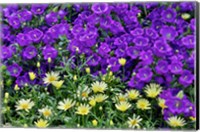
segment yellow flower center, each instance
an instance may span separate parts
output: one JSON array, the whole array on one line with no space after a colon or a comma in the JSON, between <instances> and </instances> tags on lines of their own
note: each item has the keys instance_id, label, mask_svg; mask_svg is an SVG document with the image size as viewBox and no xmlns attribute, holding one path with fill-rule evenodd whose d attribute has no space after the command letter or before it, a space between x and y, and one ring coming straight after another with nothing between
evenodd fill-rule
<instances>
[{"instance_id":1,"label":"yellow flower center","mask_svg":"<svg viewBox=\"0 0 200 132\"><path fill-rule=\"evenodd\" d=\"M65 104L64 107L65 110L69 109L71 106L70 104Z\"/></svg>"},{"instance_id":2,"label":"yellow flower center","mask_svg":"<svg viewBox=\"0 0 200 132\"><path fill-rule=\"evenodd\" d=\"M26 103L24 103L20 105L22 109L28 109L29 105Z\"/></svg>"},{"instance_id":3,"label":"yellow flower center","mask_svg":"<svg viewBox=\"0 0 200 132\"><path fill-rule=\"evenodd\" d=\"M132 120L131 122L131 126L132 124L133 126L137 124L137 121L136 120Z\"/></svg>"},{"instance_id":4,"label":"yellow flower center","mask_svg":"<svg viewBox=\"0 0 200 132\"><path fill-rule=\"evenodd\" d=\"M51 111L47 110L46 109L43 113L43 115L47 117L51 115Z\"/></svg>"},{"instance_id":5,"label":"yellow flower center","mask_svg":"<svg viewBox=\"0 0 200 132\"><path fill-rule=\"evenodd\" d=\"M87 109L86 108L82 108L80 111L80 113L85 114L87 114Z\"/></svg>"},{"instance_id":6,"label":"yellow flower center","mask_svg":"<svg viewBox=\"0 0 200 132\"><path fill-rule=\"evenodd\" d=\"M82 92L81 96L84 97L88 97L88 96L87 92Z\"/></svg>"}]
</instances>

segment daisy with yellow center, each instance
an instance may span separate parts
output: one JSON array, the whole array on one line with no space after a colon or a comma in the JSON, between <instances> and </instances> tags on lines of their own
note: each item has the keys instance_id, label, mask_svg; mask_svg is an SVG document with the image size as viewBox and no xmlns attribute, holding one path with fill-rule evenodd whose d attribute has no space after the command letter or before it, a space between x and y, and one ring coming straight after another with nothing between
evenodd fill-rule
<instances>
[{"instance_id":1,"label":"daisy with yellow center","mask_svg":"<svg viewBox=\"0 0 200 132\"><path fill-rule=\"evenodd\" d=\"M158 105L163 109L167 108L167 106L165 104L165 100L160 98L158 100Z\"/></svg>"},{"instance_id":2,"label":"daisy with yellow center","mask_svg":"<svg viewBox=\"0 0 200 132\"><path fill-rule=\"evenodd\" d=\"M91 107L87 104L80 104L82 105L78 106L76 113L80 115L87 115L90 111Z\"/></svg>"},{"instance_id":3,"label":"daisy with yellow center","mask_svg":"<svg viewBox=\"0 0 200 132\"><path fill-rule=\"evenodd\" d=\"M95 93L99 92L104 93L104 92L107 88L107 84L103 82L99 82L97 81L92 84L92 89L94 93Z\"/></svg>"},{"instance_id":4,"label":"daisy with yellow center","mask_svg":"<svg viewBox=\"0 0 200 132\"><path fill-rule=\"evenodd\" d=\"M127 90L128 97L130 100L134 100L138 98L140 94L139 95L139 91L135 90L129 90L128 92Z\"/></svg>"},{"instance_id":5,"label":"daisy with yellow center","mask_svg":"<svg viewBox=\"0 0 200 132\"><path fill-rule=\"evenodd\" d=\"M59 73L53 72L49 72L51 73L47 73L45 74L46 76L43 80L45 84L52 84L53 82L58 80L59 78Z\"/></svg>"},{"instance_id":6,"label":"daisy with yellow center","mask_svg":"<svg viewBox=\"0 0 200 132\"><path fill-rule=\"evenodd\" d=\"M34 105L34 101L33 103L30 99L24 100L26 99L22 99L17 102L15 108L16 106L16 110L24 110L28 112Z\"/></svg>"},{"instance_id":7,"label":"daisy with yellow center","mask_svg":"<svg viewBox=\"0 0 200 132\"><path fill-rule=\"evenodd\" d=\"M130 128L140 128L140 123L142 120L143 119L139 117L141 116L136 116L134 113L133 118L129 118L131 117L127 118L130 120L128 120L128 124Z\"/></svg>"},{"instance_id":8,"label":"daisy with yellow center","mask_svg":"<svg viewBox=\"0 0 200 132\"><path fill-rule=\"evenodd\" d=\"M64 99L64 100L59 102L58 104L59 104L57 108L61 110L67 111L69 109L75 105L75 101L74 101L70 99Z\"/></svg>"},{"instance_id":9,"label":"daisy with yellow center","mask_svg":"<svg viewBox=\"0 0 200 132\"><path fill-rule=\"evenodd\" d=\"M88 97L91 91L88 87L89 86L81 86L83 87L79 86L77 91L77 95L83 100L86 100Z\"/></svg>"},{"instance_id":10,"label":"daisy with yellow center","mask_svg":"<svg viewBox=\"0 0 200 132\"><path fill-rule=\"evenodd\" d=\"M146 93L147 97L154 98L156 98L162 91L162 87L160 85L153 83L149 84L151 85L147 85L144 91Z\"/></svg>"},{"instance_id":11,"label":"daisy with yellow center","mask_svg":"<svg viewBox=\"0 0 200 132\"><path fill-rule=\"evenodd\" d=\"M54 81L53 80L52 85L56 87L56 89L60 89L62 86L64 82L65 81L62 80L58 81Z\"/></svg>"},{"instance_id":12,"label":"daisy with yellow center","mask_svg":"<svg viewBox=\"0 0 200 132\"><path fill-rule=\"evenodd\" d=\"M107 99L109 97L107 95L101 94L97 94L95 97L96 102L100 103Z\"/></svg>"},{"instance_id":13,"label":"daisy with yellow center","mask_svg":"<svg viewBox=\"0 0 200 132\"><path fill-rule=\"evenodd\" d=\"M46 106L46 107L38 110L43 116L47 118L51 116L52 114L52 113L51 109Z\"/></svg>"},{"instance_id":14,"label":"daisy with yellow center","mask_svg":"<svg viewBox=\"0 0 200 132\"><path fill-rule=\"evenodd\" d=\"M45 120L41 119L36 122L35 123L36 127L41 128L45 128L49 126L48 122Z\"/></svg>"},{"instance_id":15,"label":"daisy with yellow center","mask_svg":"<svg viewBox=\"0 0 200 132\"><path fill-rule=\"evenodd\" d=\"M127 95L126 94L122 94L120 93L117 97L119 102L122 102L127 101Z\"/></svg>"},{"instance_id":16,"label":"daisy with yellow center","mask_svg":"<svg viewBox=\"0 0 200 132\"><path fill-rule=\"evenodd\" d=\"M89 98L89 103L93 108L96 104L96 98L93 96Z\"/></svg>"},{"instance_id":17,"label":"daisy with yellow center","mask_svg":"<svg viewBox=\"0 0 200 132\"><path fill-rule=\"evenodd\" d=\"M172 127L182 127L186 124L184 119L180 117L174 116L170 117L169 117L167 121L168 125Z\"/></svg>"},{"instance_id":18,"label":"daisy with yellow center","mask_svg":"<svg viewBox=\"0 0 200 132\"><path fill-rule=\"evenodd\" d=\"M28 73L29 75L30 80L34 80L36 78L36 74L34 72L30 72Z\"/></svg>"},{"instance_id":19,"label":"daisy with yellow center","mask_svg":"<svg viewBox=\"0 0 200 132\"><path fill-rule=\"evenodd\" d=\"M131 104L127 102L121 102L117 104L115 104L115 107L120 111L124 112L131 107Z\"/></svg>"},{"instance_id":20,"label":"daisy with yellow center","mask_svg":"<svg viewBox=\"0 0 200 132\"><path fill-rule=\"evenodd\" d=\"M150 106L150 104L148 100L144 99L139 99L136 104L136 106L138 109L145 110L151 109Z\"/></svg>"}]
</instances>

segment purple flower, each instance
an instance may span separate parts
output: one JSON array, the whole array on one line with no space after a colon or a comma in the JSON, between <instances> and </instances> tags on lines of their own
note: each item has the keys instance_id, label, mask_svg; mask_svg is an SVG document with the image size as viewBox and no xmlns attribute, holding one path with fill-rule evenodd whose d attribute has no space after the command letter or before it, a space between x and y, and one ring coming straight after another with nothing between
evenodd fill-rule
<instances>
[{"instance_id":1,"label":"purple flower","mask_svg":"<svg viewBox=\"0 0 200 132\"><path fill-rule=\"evenodd\" d=\"M46 46L45 48L44 46L42 53L44 57L45 60L48 60L48 58L55 59L57 57L58 53L58 52L55 48L50 46Z\"/></svg>"},{"instance_id":2,"label":"purple flower","mask_svg":"<svg viewBox=\"0 0 200 132\"><path fill-rule=\"evenodd\" d=\"M162 18L165 22L173 22L176 18L176 11L174 9L170 8L166 9L168 10L163 10L161 14Z\"/></svg>"},{"instance_id":3,"label":"purple flower","mask_svg":"<svg viewBox=\"0 0 200 132\"><path fill-rule=\"evenodd\" d=\"M15 15L10 17L9 16L8 21L9 25L13 27L15 29L19 29L21 25L20 19L16 16Z\"/></svg>"},{"instance_id":4,"label":"purple flower","mask_svg":"<svg viewBox=\"0 0 200 132\"><path fill-rule=\"evenodd\" d=\"M144 34L144 30L141 28L136 28L130 32L133 36L142 36Z\"/></svg>"},{"instance_id":5,"label":"purple flower","mask_svg":"<svg viewBox=\"0 0 200 132\"><path fill-rule=\"evenodd\" d=\"M117 58L113 57L112 57L108 59L107 62L109 65L112 72L116 72L120 69L120 65Z\"/></svg>"},{"instance_id":6,"label":"purple flower","mask_svg":"<svg viewBox=\"0 0 200 132\"><path fill-rule=\"evenodd\" d=\"M145 31L145 35L152 39L157 39L159 36L157 32L155 32L157 31L151 28L147 28Z\"/></svg>"},{"instance_id":7,"label":"purple flower","mask_svg":"<svg viewBox=\"0 0 200 132\"><path fill-rule=\"evenodd\" d=\"M141 89L144 87L144 83L138 78L134 76L133 76L128 83L128 86L132 88Z\"/></svg>"},{"instance_id":8,"label":"purple flower","mask_svg":"<svg viewBox=\"0 0 200 132\"><path fill-rule=\"evenodd\" d=\"M57 13L55 12L51 12L45 16L45 20L48 25L51 26L58 22L58 20Z\"/></svg>"},{"instance_id":9,"label":"purple flower","mask_svg":"<svg viewBox=\"0 0 200 132\"><path fill-rule=\"evenodd\" d=\"M140 52L140 58L143 62L144 65L150 65L153 61L153 54L151 50L147 50L149 51L144 51Z\"/></svg>"},{"instance_id":10,"label":"purple flower","mask_svg":"<svg viewBox=\"0 0 200 132\"><path fill-rule=\"evenodd\" d=\"M154 54L158 56L159 57L165 56L170 54L169 53L173 50L172 49L164 40L158 40L154 42L154 47L153 45L154 49Z\"/></svg>"},{"instance_id":11,"label":"purple flower","mask_svg":"<svg viewBox=\"0 0 200 132\"><path fill-rule=\"evenodd\" d=\"M42 4L33 4L31 7L31 12L32 12L37 15L40 15L44 12L48 5Z\"/></svg>"},{"instance_id":12,"label":"purple flower","mask_svg":"<svg viewBox=\"0 0 200 132\"><path fill-rule=\"evenodd\" d=\"M103 56L104 56L108 55L106 54L109 53L111 50L108 44L104 43L101 43L100 47L98 49L98 53Z\"/></svg>"},{"instance_id":13,"label":"purple flower","mask_svg":"<svg viewBox=\"0 0 200 132\"><path fill-rule=\"evenodd\" d=\"M183 65L180 61L175 61L171 62L171 63L168 67L171 73L176 74L181 74L182 73L182 69Z\"/></svg>"},{"instance_id":14,"label":"purple flower","mask_svg":"<svg viewBox=\"0 0 200 132\"><path fill-rule=\"evenodd\" d=\"M186 70L184 70L181 74L181 76L179 78L179 83L186 87L192 84L194 79L194 75L190 72L192 71Z\"/></svg>"},{"instance_id":15,"label":"purple flower","mask_svg":"<svg viewBox=\"0 0 200 132\"><path fill-rule=\"evenodd\" d=\"M7 67L8 72L9 70L10 75L14 77L18 77L22 71L22 67L21 67L16 63L13 64Z\"/></svg>"},{"instance_id":16,"label":"purple flower","mask_svg":"<svg viewBox=\"0 0 200 132\"><path fill-rule=\"evenodd\" d=\"M195 39L193 35L188 35L184 37L181 39L182 44L186 46L186 48L191 49L193 49L195 46Z\"/></svg>"},{"instance_id":17,"label":"purple flower","mask_svg":"<svg viewBox=\"0 0 200 132\"><path fill-rule=\"evenodd\" d=\"M16 39L17 43L21 46L26 46L31 44L32 42L27 34L19 33L16 37Z\"/></svg>"},{"instance_id":18,"label":"purple flower","mask_svg":"<svg viewBox=\"0 0 200 132\"><path fill-rule=\"evenodd\" d=\"M180 99L176 97L172 97L174 98L168 98L166 101L166 105L167 105L169 110L174 114L179 114L183 112L184 112L185 108L185 103L183 99Z\"/></svg>"},{"instance_id":19,"label":"purple flower","mask_svg":"<svg viewBox=\"0 0 200 132\"><path fill-rule=\"evenodd\" d=\"M99 14L99 15L107 13L109 9L109 5L106 3L94 3L91 8L92 10L95 14Z\"/></svg>"},{"instance_id":20,"label":"purple flower","mask_svg":"<svg viewBox=\"0 0 200 132\"><path fill-rule=\"evenodd\" d=\"M156 73L160 74L163 75L161 74L166 74L168 71L168 62L164 60L159 60L157 63L156 68L155 66Z\"/></svg>"},{"instance_id":21,"label":"purple flower","mask_svg":"<svg viewBox=\"0 0 200 132\"><path fill-rule=\"evenodd\" d=\"M43 32L36 28L37 29L32 30L29 32L28 33L29 37L32 41L37 43L40 42L41 39L43 35Z\"/></svg>"},{"instance_id":22,"label":"purple flower","mask_svg":"<svg viewBox=\"0 0 200 132\"><path fill-rule=\"evenodd\" d=\"M27 75L25 75L17 77L16 82L15 80L16 85L17 83L19 87L21 87L25 85L25 84L29 82L28 81L27 77L28 79Z\"/></svg>"},{"instance_id":23,"label":"purple flower","mask_svg":"<svg viewBox=\"0 0 200 132\"><path fill-rule=\"evenodd\" d=\"M0 58L3 59L7 59L12 57L12 49L11 51L10 47L2 46L3 47L0 46L1 49L0 52L1 50L0 54Z\"/></svg>"},{"instance_id":24,"label":"purple flower","mask_svg":"<svg viewBox=\"0 0 200 132\"><path fill-rule=\"evenodd\" d=\"M120 47L115 50L115 55L118 57L125 57L126 56L126 47L124 48L122 47Z\"/></svg>"},{"instance_id":25,"label":"purple flower","mask_svg":"<svg viewBox=\"0 0 200 132\"><path fill-rule=\"evenodd\" d=\"M137 47L141 49L142 49L146 48L149 44L149 39L141 36L139 36L134 39L133 40L134 43L136 47Z\"/></svg>"},{"instance_id":26,"label":"purple flower","mask_svg":"<svg viewBox=\"0 0 200 132\"><path fill-rule=\"evenodd\" d=\"M136 75L137 78L143 82L146 82L147 83L151 81L153 74L150 68L148 67L144 67L146 68L141 68L139 69L137 74Z\"/></svg>"},{"instance_id":27,"label":"purple flower","mask_svg":"<svg viewBox=\"0 0 200 132\"><path fill-rule=\"evenodd\" d=\"M174 27L170 26L164 26L160 29L160 33L164 39L171 41L172 41L176 38L178 34L175 29Z\"/></svg>"},{"instance_id":28,"label":"purple flower","mask_svg":"<svg viewBox=\"0 0 200 132\"><path fill-rule=\"evenodd\" d=\"M98 55L94 54L96 55L91 56L93 57L86 63L90 66L97 66L99 63L101 59Z\"/></svg>"},{"instance_id":29,"label":"purple flower","mask_svg":"<svg viewBox=\"0 0 200 132\"><path fill-rule=\"evenodd\" d=\"M131 46L126 49L127 55L131 57L132 59L136 59L139 55L140 51L134 47L132 46Z\"/></svg>"},{"instance_id":30,"label":"purple flower","mask_svg":"<svg viewBox=\"0 0 200 132\"><path fill-rule=\"evenodd\" d=\"M32 13L29 11L25 9L21 9L23 10L18 11L18 16L20 20L20 21L25 22L26 21L30 21L32 18Z\"/></svg>"},{"instance_id":31,"label":"purple flower","mask_svg":"<svg viewBox=\"0 0 200 132\"><path fill-rule=\"evenodd\" d=\"M34 58L37 54L37 49L33 46L29 46L25 48L23 52L23 57L27 58L25 59L30 59Z\"/></svg>"}]
</instances>

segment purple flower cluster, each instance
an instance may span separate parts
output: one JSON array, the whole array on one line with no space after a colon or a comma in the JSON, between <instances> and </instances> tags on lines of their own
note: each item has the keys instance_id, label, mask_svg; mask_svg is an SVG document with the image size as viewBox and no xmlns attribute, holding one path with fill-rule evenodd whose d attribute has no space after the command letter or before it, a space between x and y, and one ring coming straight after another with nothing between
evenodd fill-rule
<instances>
[{"instance_id":1,"label":"purple flower cluster","mask_svg":"<svg viewBox=\"0 0 200 132\"><path fill-rule=\"evenodd\" d=\"M14 4L3 7L2 12L3 20L1 37L4 45L0 47L2 51L0 57L18 86L22 86L26 84L40 84L40 79L32 81L27 78L27 73L33 71L38 77L42 78L47 71L61 65L64 56L62 51L68 51L67 57L76 56L73 61L78 63L80 60L79 56L83 54L87 62L87 66L91 68L91 75L105 74L109 70L113 72L115 76L121 78L121 80L127 84L127 88L131 88L142 89L147 83L156 82L162 86L167 90L162 93L167 95L169 91L169 96L162 95L162 98L166 99L166 104L170 106L165 111L165 117L170 114L184 114L188 115L195 108L185 95L182 99L178 98L175 94L171 94L172 89L167 87L180 87L181 90L194 87L194 68L195 54L194 50L195 46L195 20L194 16L195 2L163 3L131 3L104 3L82 4L74 4L66 6L41 4L25 5L20 6ZM120 65L119 58L123 58L127 61L125 65ZM184 13L188 13L190 17L184 17ZM39 61L41 66L36 65ZM51 59L51 63L47 60Z\"/></svg>"}]
</instances>

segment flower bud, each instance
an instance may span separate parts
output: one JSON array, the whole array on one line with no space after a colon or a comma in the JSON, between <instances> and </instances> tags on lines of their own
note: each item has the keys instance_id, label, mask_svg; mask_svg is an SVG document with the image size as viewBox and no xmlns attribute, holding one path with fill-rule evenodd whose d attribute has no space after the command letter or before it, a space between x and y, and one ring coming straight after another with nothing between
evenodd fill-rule
<instances>
[{"instance_id":1,"label":"flower bud","mask_svg":"<svg viewBox=\"0 0 200 132\"><path fill-rule=\"evenodd\" d=\"M5 98L8 99L9 97L9 93L7 91L5 94Z\"/></svg>"},{"instance_id":2,"label":"flower bud","mask_svg":"<svg viewBox=\"0 0 200 132\"><path fill-rule=\"evenodd\" d=\"M98 123L97 120L94 119L92 122L93 126L97 126Z\"/></svg>"},{"instance_id":3,"label":"flower bud","mask_svg":"<svg viewBox=\"0 0 200 132\"><path fill-rule=\"evenodd\" d=\"M18 85L16 84L14 88L15 91L18 91L19 89Z\"/></svg>"},{"instance_id":4,"label":"flower bud","mask_svg":"<svg viewBox=\"0 0 200 132\"><path fill-rule=\"evenodd\" d=\"M40 68L40 62L37 62L37 67Z\"/></svg>"},{"instance_id":5,"label":"flower bud","mask_svg":"<svg viewBox=\"0 0 200 132\"><path fill-rule=\"evenodd\" d=\"M90 74L90 68L88 67L86 68L85 69L86 73Z\"/></svg>"},{"instance_id":6,"label":"flower bud","mask_svg":"<svg viewBox=\"0 0 200 132\"><path fill-rule=\"evenodd\" d=\"M126 59L124 58L120 58L118 61L121 66L124 66L126 63Z\"/></svg>"},{"instance_id":7,"label":"flower bud","mask_svg":"<svg viewBox=\"0 0 200 132\"><path fill-rule=\"evenodd\" d=\"M28 73L29 75L30 80L34 80L36 78L36 74L34 72L30 72Z\"/></svg>"},{"instance_id":8,"label":"flower bud","mask_svg":"<svg viewBox=\"0 0 200 132\"><path fill-rule=\"evenodd\" d=\"M52 61L53 60L49 57L48 59L48 63L51 63Z\"/></svg>"}]
</instances>

